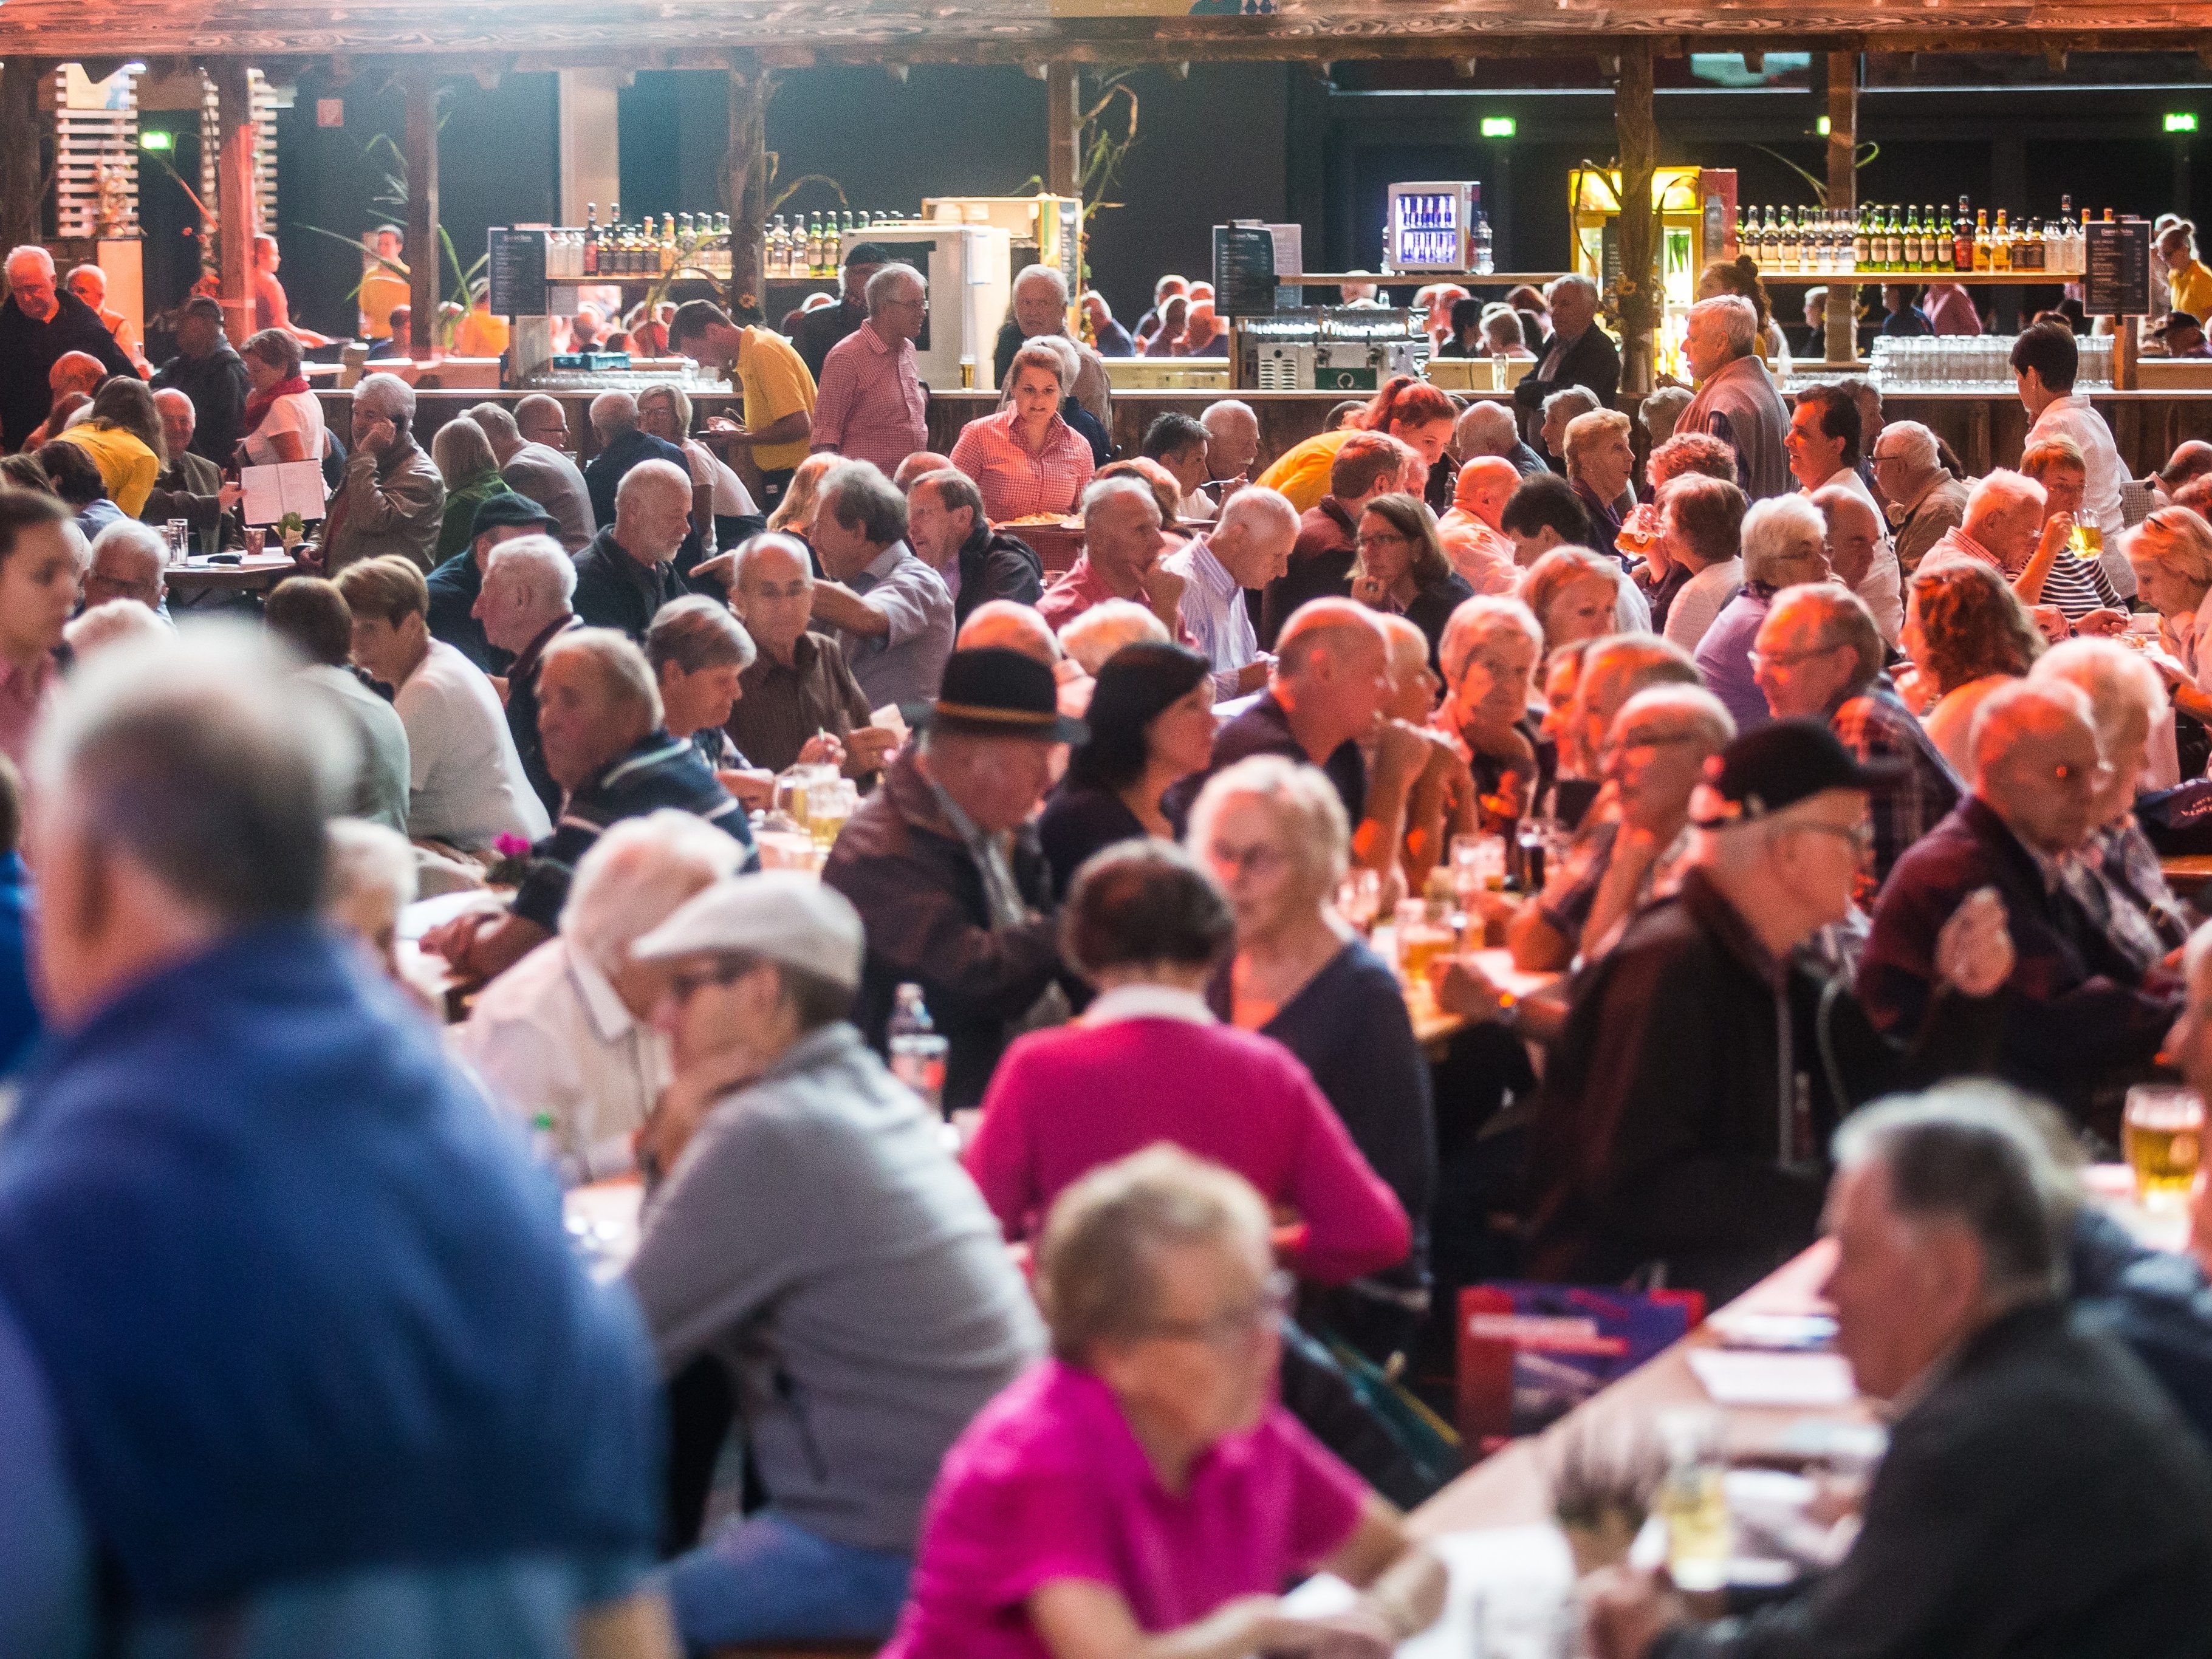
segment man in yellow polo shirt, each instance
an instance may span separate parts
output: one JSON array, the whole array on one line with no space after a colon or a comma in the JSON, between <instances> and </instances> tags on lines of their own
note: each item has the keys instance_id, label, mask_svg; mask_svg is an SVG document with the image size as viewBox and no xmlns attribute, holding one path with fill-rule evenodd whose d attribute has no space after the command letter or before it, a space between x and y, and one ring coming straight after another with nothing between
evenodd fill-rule
<instances>
[{"instance_id":1,"label":"man in yellow polo shirt","mask_svg":"<svg viewBox=\"0 0 2212 1659\"><path fill-rule=\"evenodd\" d=\"M410 280L377 260L398 262L404 248L404 236L397 227L386 225L378 228L371 240L374 259L367 259L358 295L362 338L371 341L388 340L392 334L391 314L394 308L410 303Z\"/></svg>"},{"instance_id":2,"label":"man in yellow polo shirt","mask_svg":"<svg viewBox=\"0 0 2212 1659\"><path fill-rule=\"evenodd\" d=\"M717 422L715 429L731 434L733 441L750 448L763 482L757 496L762 510L772 514L785 495L796 466L808 455L817 390L813 377L789 340L762 326L738 326L721 308L707 301L692 301L679 307L668 326L668 349L732 377L743 393L744 426L740 429Z\"/></svg>"}]
</instances>

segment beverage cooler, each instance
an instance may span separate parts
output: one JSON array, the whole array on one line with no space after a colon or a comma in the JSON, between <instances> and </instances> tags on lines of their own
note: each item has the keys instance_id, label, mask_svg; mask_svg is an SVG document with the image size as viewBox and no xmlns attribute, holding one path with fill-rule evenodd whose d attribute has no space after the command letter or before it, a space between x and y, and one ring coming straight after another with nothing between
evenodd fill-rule
<instances>
[{"instance_id":1,"label":"beverage cooler","mask_svg":"<svg viewBox=\"0 0 2212 1659\"><path fill-rule=\"evenodd\" d=\"M1421 373L1430 345L1418 313L1398 310L1347 307L1296 311L1239 319L1233 337L1238 356L1237 386L1257 391L1299 391L1370 394L1395 375Z\"/></svg>"},{"instance_id":2,"label":"beverage cooler","mask_svg":"<svg viewBox=\"0 0 2212 1659\"><path fill-rule=\"evenodd\" d=\"M1655 342L1658 372L1689 380L1681 352L1688 309L1695 301L1698 275L1708 263L1734 257L1738 177L1734 170L1674 167L1655 169L1652 201L1659 216L1657 258L1662 306ZM1609 295L1620 277L1620 175L1617 172L1577 167L1569 177L1572 243L1571 269L1591 277Z\"/></svg>"},{"instance_id":3,"label":"beverage cooler","mask_svg":"<svg viewBox=\"0 0 2212 1659\"><path fill-rule=\"evenodd\" d=\"M922 272L929 285L930 308L922 334L915 343L920 379L939 392L993 386L993 349L1010 306L1011 239L1006 229L991 224L917 222L843 232L841 255L860 242L877 243Z\"/></svg>"}]
</instances>

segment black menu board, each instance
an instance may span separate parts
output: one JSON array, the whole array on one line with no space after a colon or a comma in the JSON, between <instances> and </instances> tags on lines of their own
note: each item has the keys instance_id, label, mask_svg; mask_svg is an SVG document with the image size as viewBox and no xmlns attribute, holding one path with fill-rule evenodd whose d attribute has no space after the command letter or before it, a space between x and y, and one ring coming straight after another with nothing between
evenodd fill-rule
<instances>
[{"instance_id":1,"label":"black menu board","mask_svg":"<svg viewBox=\"0 0 2212 1659\"><path fill-rule=\"evenodd\" d=\"M2086 227L2086 257L2083 279L2084 308L2087 315L2140 315L2148 313L2150 273L2150 224L2137 218L2111 223L2092 221Z\"/></svg>"},{"instance_id":2,"label":"black menu board","mask_svg":"<svg viewBox=\"0 0 2212 1659\"><path fill-rule=\"evenodd\" d=\"M546 314L546 234L542 231L493 228L489 230L488 269L489 312L497 316L542 316Z\"/></svg>"},{"instance_id":3,"label":"black menu board","mask_svg":"<svg viewBox=\"0 0 2212 1659\"><path fill-rule=\"evenodd\" d=\"M1216 313L1224 318L1269 315L1276 312L1276 293L1273 234L1265 226L1228 225L1213 228L1213 277Z\"/></svg>"}]
</instances>

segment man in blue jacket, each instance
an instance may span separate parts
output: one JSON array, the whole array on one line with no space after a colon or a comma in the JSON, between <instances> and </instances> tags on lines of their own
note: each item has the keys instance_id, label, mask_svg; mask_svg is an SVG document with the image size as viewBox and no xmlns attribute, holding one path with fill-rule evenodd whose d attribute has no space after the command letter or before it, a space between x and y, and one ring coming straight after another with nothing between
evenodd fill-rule
<instances>
[{"instance_id":1,"label":"man in blue jacket","mask_svg":"<svg viewBox=\"0 0 2212 1659\"><path fill-rule=\"evenodd\" d=\"M325 884L325 758L345 741L264 645L220 626L89 666L48 718L31 774L42 910L35 949L52 1036L31 1060L0 1150L0 1652L150 1654L221 1648L239 1656L666 1652L665 1614L645 1581L655 1529L657 1439L651 1362L635 1310L595 1290L568 1253L552 1194L418 1018L315 923Z\"/></svg>"}]
</instances>

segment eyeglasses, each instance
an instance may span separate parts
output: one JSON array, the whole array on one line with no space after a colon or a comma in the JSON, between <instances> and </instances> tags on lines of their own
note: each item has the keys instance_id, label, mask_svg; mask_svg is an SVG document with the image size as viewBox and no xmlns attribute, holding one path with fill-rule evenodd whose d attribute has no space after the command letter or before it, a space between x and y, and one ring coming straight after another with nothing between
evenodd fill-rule
<instances>
[{"instance_id":1,"label":"eyeglasses","mask_svg":"<svg viewBox=\"0 0 2212 1659\"><path fill-rule=\"evenodd\" d=\"M1844 641L1832 644L1812 647L1791 653L1766 653L1753 648L1747 654L1748 662L1755 673L1765 668L1785 668L1815 657L1827 654L1842 648Z\"/></svg>"},{"instance_id":2,"label":"eyeglasses","mask_svg":"<svg viewBox=\"0 0 2212 1659\"><path fill-rule=\"evenodd\" d=\"M1355 544L1356 549L1363 553L1371 547L1385 544L1405 544L1412 541L1412 538L1398 532L1383 532L1359 537Z\"/></svg>"},{"instance_id":3,"label":"eyeglasses","mask_svg":"<svg viewBox=\"0 0 2212 1659\"><path fill-rule=\"evenodd\" d=\"M1607 737L1600 746L1601 759L1611 759L1634 749L1654 750L1698 744L1705 740L1700 734L1691 732L1648 734L1632 733Z\"/></svg>"},{"instance_id":4,"label":"eyeglasses","mask_svg":"<svg viewBox=\"0 0 2212 1659\"><path fill-rule=\"evenodd\" d=\"M1259 1297L1241 1306L1231 1308L1203 1321L1152 1320L1142 1327L1142 1334L1171 1340L1196 1341L1221 1351L1239 1351L1280 1321L1290 1307L1295 1291L1294 1275L1279 1268L1269 1274Z\"/></svg>"},{"instance_id":5,"label":"eyeglasses","mask_svg":"<svg viewBox=\"0 0 2212 1659\"><path fill-rule=\"evenodd\" d=\"M1282 848L1264 843L1256 843L1240 848L1216 842L1208 850L1208 860L1224 872L1231 873L1247 869L1255 874L1264 874L1287 863L1290 854Z\"/></svg>"}]
</instances>

